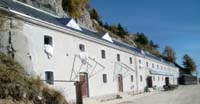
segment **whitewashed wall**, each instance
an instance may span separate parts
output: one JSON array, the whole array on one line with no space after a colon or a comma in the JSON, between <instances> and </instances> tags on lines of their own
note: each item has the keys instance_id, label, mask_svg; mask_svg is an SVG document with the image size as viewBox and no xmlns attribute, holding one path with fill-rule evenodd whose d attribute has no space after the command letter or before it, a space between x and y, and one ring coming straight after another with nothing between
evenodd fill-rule
<instances>
[{"instance_id":1,"label":"whitewashed wall","mask_svg":"<svg viewBox=\"0 0 200 104\"><path fill-rule=\"evenodd\" d=\"M144 88L146 87L146 78L150 75L147 67L146 69L146 61L150 62L149 63L149 67L151 67L151 64L154 63L154 68L158 67L157 66L158 61L148 60L142 56L136 56L132 54L100 44L84 39L73 36L69 34L64 33L50 29L34 24L28 22L24 22L23 26L17 35L13 36L14 47L16 50L16 60L20 63L26 68L29 73L37 75L44 79L44 71L54 71L54 80L70 80L70 77L72 69L74 56L80 53L79 44L85 44L85 50L89 57L93 58L96 61L102 64L106 68L89 79L89 96L92 97L101 96L111 94L118 94L118 84L117 80L114 76L115 67L115 63L117 60L117 54L120 54L120 62L130 67L136 71L129 71L125 74L123 74L123 86L124 92L139 92L144 92ZM49 85L57 89L65 95L68 100L75 100L75 87L73 83L65 82L55 82L54 85ZM48 35L53 37L53 43L54 53L52 58L48 59L47 55L44 51L44 35ZM157 78L157 74L153 84L159 86L163 86L165 83L160 76L160 82ZM106 51L106 58L104 59L101 58L101 51L102 49ZM107 83L103 83L102 75L107 73ZM80 61L76 61L75 70L79 69L81 64ZM90 71L95 67L95 63L91 61L92 67L88 70ZM177 79L176 81L170 80L170 84L171 83L177 84ZM134 75L134 80L132 83L130 75ZM102 68L98 65L95 70L101 70ZM130 64L129 58L132 57L132 64ZM140 81L140 76L142 76L142 81ZM141 60L141 64L139 64L139 60ZM87 68L84 65L83 68ZM178 70L177 68L173 70Z\"/></svg>"}]
</instances>

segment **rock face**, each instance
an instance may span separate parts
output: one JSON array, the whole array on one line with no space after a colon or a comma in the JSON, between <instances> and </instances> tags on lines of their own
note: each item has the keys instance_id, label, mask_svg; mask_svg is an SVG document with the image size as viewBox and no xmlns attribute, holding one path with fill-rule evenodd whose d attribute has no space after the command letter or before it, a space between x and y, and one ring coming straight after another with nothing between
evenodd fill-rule
<instances>
[{"instance_id":1,"label":"rock face","mask_svg":"<svg viewBox=\"0 0 200 104\"><path fill-rule=\"evenodd\" d=\"M59 16L62 17L69 17L65 11L63 10L62 5L62 0L17 0L23 2L27 4L35 7L48 12ZM82 26L86 27L90 29L95 30L93 26L93 23L90 17L89 11L86 9L85 11L84 9L83 15L77 20L78 24L80 24Z\"/></svg>"},{"instance_id":2,"label":"rock face","mask_svg":"<svg viewBox=\"0 0 200 104\"><path fill-rule=\"evenodd\" d=\"M79 18L77 22L82 26L86 27L93 30L96 30L93 25L93 22L90 16L90 13L86 10L84 10L83 15Z\"/></svg>"}]
</instances>

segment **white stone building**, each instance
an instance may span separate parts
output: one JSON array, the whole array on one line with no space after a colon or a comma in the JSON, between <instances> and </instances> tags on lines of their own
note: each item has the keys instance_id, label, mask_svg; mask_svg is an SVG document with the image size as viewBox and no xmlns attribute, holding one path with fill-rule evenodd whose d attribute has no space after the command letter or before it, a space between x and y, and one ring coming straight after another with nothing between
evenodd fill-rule
<instances>
[{"instance_id":1,"label":"white stone building","mask_svg":"<svg viewBox=\"0 0 200 104\"><path fill-rule=\"evenodd\" d=\"M0 8L1 12L8 12L7 26L11 29L1 31L0 35L1 51L12 55L14 59L22 65L30 75L38 76L43 80L45 80L48 85L62 92L68 101L76 99L76 92L74 84L74 81L84 81L82 88L82 95L86 97L96 97L121 93L143 93L146 87L162 88L166 84L177 84L177 80L179 73L177 67L159 57L152 55L137 48L126 44L111 38L108 33L104 34L89 30L78 25L73 19L67 18L61 18L14 0L0 0Z\"/></svg>"}]
</instances>

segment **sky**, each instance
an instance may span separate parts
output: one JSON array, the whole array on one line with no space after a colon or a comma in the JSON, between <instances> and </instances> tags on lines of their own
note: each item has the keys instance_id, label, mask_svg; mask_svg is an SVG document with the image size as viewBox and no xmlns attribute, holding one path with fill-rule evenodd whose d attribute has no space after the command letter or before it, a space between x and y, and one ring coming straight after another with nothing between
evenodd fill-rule
<instances>
[{"instance_id":1,"label":"sky","mask_svg":"<svg viewBox=\"0 0 200 104\"><path fill-rule=\"evenodd\" d=\"M200 0L90 0L91 4L99 13L103 22L107 22L110 24L116 23L121 23L129 32L133 33L138 32L142 32L147 35L149 39L153 40L153 42L159 44L160 48L159 49L162 53L165 46L171 46L175 50L177 58L177 62L182 66L183 56L186 54L190 55L194 60L196 62L200 77Z\"/></svg>"}]
</instances>

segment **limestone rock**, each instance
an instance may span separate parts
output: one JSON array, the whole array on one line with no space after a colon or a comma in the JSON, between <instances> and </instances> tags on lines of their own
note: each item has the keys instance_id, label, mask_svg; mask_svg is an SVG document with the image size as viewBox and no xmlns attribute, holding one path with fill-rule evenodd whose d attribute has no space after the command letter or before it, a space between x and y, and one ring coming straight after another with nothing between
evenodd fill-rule
<instances>
[{"instance_id":1,"label":"limestone rock","mask_svg":"<svg viewBox=\"0 0 200 104\"><path fill-rule=\"evenodd\" d=\"M33 6L37 8L45 11L59 16L60 17L69 17L67 13L63 10L62 5L62 0L17 0L23 2L29 5ZM95 30L94 26L93 28L93 23L91 19L89 11L88 11L86 7L85 9L82 16L77 20L78 24L80 24L80 25L89 29Z\"/></svg>"},{"instance_id":2,"label":"limestone rock","mask_svg":"<svg viewBox=\"0 0 200 104\"><path fill-rule=\"evenodd\" d=\"M67 17L67 14L63 11L62 4L62 0L17 0L23 2L29 5L33 6L37 8L48 12L59 16L62 17Z\"/></svg>"}]
</instances>

